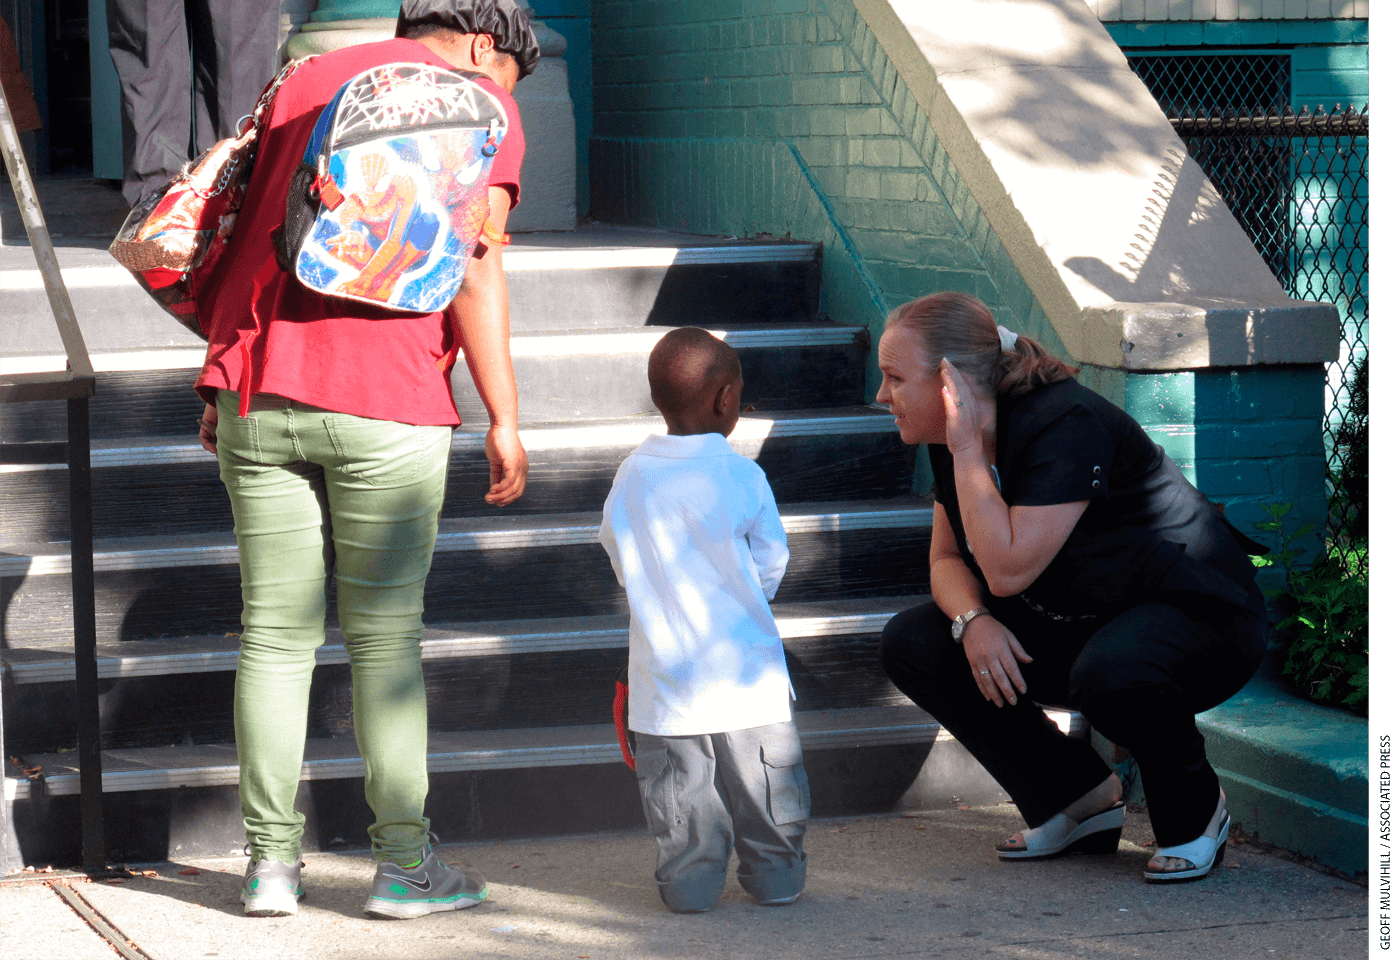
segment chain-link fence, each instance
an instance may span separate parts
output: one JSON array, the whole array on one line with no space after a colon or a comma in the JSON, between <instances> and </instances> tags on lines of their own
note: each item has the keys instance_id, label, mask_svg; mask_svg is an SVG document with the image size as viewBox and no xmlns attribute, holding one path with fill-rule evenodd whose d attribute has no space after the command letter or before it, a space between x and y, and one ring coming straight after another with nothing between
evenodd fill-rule
<instances>
[{"instance_id":1,"label":"chain-link fence","mask_svg":"<svg viewBox=\"0 0 1400 960\"><path fill-rule=\"evenodd\" d=\"M1291 110L1289 55L1133 56L1128 60L1159 101L1193 157L1203 167L1290 297L1336 303L1341 315L1343 340L1337 363L1329 365L1328 416L1324 429L1330 479L1329 540L1349 560L1354 560L1367 531L1366 393L1368 326L1368 107Z\"/></svg>"}]
</instances>

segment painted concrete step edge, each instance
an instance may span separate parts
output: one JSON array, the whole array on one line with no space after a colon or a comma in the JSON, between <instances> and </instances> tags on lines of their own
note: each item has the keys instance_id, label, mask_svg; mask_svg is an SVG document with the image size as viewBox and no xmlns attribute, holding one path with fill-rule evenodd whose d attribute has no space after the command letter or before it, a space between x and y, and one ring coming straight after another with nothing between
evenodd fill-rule
<instances>
[{"instance_id":1,"label":"painted concrete step edge","mask_svg":"<svg viewBox=\"0 0 1400 960\"><path fill-rule=\"evenodd\" d=\"M428 773L569 766L622 762L614 726L603 725L429 734ZM235 747L231 744L106 751L103 755L103 790L109 792L237 785L239 774ZM951 743L955 740L921 709L911 704L903 706L794 712L805 750L817 750L922 743ZM353 736L308 740L301 776L304 781L363 777L366 773ZM28 756L25 761L42 769L42 788L50 797L79 793L79 775L73 754ZM34 781L6 775L5 793L8 800L27 800L35 795ZM1047 716L1072 735L1083 735L1083 720L1077 713L1047 710Z\"/></svg>"},{"instance_id":2,"label":"painted concrete step edge","mask_svg":"<svg viewBox=\"0 0 1400 960\"><path fill-rule=\"evenodd\" d=\"M625 649L628 644L628 623L626 615L539 620L492 621L426 626L422 646L422 659L429 660L603 649ZM239 640L236 636L191 638L187 641L139 641L98 645L98 678L109 679L231 671L237 666ZM773 605L780 634L785 640L878 633L894 614L929 600L925 595L782 604ZM10 681L16 684L71 682L76 677L72 652L42 648L11 647L0 651L0 661ZM350 661L338 631L328 629L327 642L316 651L317 665L344 664Z\"/></svg>"},{"instance_id":3,"label":"painted concrete step edge","mask_svg":"<svg viewBox=\"0 0 1400 960\"><path fill-rule=\"evenodd\" d=\"M1367 721L1350 713L1308 702L1269 677L1257 677L1232 699L1196 718L1225 791L1232 818L1248 833L1352 874L1367 869L1369 785Z\"/></svg>"},{"instance_id":4,"label":"painted concrete step edge","mask_svg":"<svg viewBox=\"0 0 1400 960\"><path fill-rule=\"evenodd\" d=\"M436 553L596 544L600 513L522 515L508 518L476 517L446 520L440 525ZM167 537L122 538L94 543L94 568L97 572L237 564L237 548L232 533ZM911 498L894 501L792 504L780 506L785 531L792 534L920 527L932 524L931 503ZM65 543L39 544L14 544L0 549L0 576L17 578L71 573L70 557Z\"/></svg>"}]
</instances>

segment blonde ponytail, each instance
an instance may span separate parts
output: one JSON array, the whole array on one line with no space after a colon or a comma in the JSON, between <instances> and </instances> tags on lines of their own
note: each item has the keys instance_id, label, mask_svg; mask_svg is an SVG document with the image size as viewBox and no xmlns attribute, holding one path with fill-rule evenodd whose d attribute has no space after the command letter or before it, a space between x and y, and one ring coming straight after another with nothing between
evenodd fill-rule
<instances>
[{"instance_id":1,"label":"blonde ponytail","mask_svg":"<svg viewBox=\"0 0 1400 960\"><path fill-rule=\"evenodd\" d=\"M1004 338L989 309L979 298L963 293L946 292L927 295L895 309L887 318L886 327L904 326L916 332L923 344L933 374L940 359L946 357L965 376L980 384L990 392L1019 396L1046 385L1073 378L1080 371L1052 356L1032 338L1010 333ZM1003 346L1014 338L1009 350Z\"/></svg>"}]
</instances>

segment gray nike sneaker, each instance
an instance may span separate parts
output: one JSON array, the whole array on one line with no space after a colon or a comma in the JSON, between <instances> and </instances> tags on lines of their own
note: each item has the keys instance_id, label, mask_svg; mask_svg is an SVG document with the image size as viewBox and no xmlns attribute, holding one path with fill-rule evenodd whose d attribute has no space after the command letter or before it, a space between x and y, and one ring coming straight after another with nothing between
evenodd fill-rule
<instances>
[{"instance_id":1,"label":"gray nike sneaker","mask_svg":"<svg viewBox=\"0 0 1400 960\"><path fill-rule=\"evenodd\" d=\"M245 914L256 917L278 917L295 915L298 911L299 901L306 896L300 878L302 863L290 864L279 861L262 859L250 861L245 876L240 899L244 906Z\"/></svg>"},{"instance_id":2,"label":"gray nike sneaker","mask_svg":"<svg viewBox=\"0 0 1400 960\"><path fill-rule=\"evenodd\" d=\"M376 869L372 890L363 910L368 914L395 919L409 919L436 912L466 909L475 906L488 898L489 891L483 874L469 866L459 870L447 865L425 844L420 865L410 869L391 862L381 862Z\"/></svg>"}]
</instances>

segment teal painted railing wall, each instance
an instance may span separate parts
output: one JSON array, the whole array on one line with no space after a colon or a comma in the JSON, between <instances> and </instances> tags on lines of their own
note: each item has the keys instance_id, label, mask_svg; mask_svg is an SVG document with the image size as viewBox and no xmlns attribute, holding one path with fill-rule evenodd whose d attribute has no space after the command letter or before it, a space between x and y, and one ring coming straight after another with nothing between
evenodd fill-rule
<instances>
[{"instance_id":1,"label":"teal painted railing wall","mask_svg":"<svg viewBox=\"0 0 1400 960\"><path fill-rule=\"evenodd\" d=\"M1325 374L1321 366L1279 366L1128 375L1124 407L1183 469L1183 473L1213 500L1225 505L1229 518L1244 531L1271 546L1277 546L1252 526L1265 518L1264 506L1273 503L1292 503L1288 523L1312 523L1320 534L1327 518L1326 467L1321 426L1326 408ZM1281 586L1281 571L1265 571L1259 580L1266 586ZM1316 535L1297 545L1314 551L1322 544Z\"/></svg>"}]
</instances>

